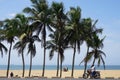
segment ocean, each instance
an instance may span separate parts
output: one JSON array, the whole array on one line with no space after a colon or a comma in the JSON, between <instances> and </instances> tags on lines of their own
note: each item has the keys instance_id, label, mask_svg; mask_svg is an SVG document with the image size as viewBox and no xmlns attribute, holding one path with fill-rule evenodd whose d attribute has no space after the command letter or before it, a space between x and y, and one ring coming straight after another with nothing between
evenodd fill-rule
<instances>
[{"instance_id":1,"label":"ocean","mask_svg":"<svg viewBox=\"0 0 120 80\"><path fill-rule=\"evenodd\" d=\"M120 70L120 65L106 65L106 69L105 70ZM22 70L22 66L20 65L10 65L10 70ZM48 70L56 70L57 69L56 65L46 65L45 69ZM42 65L32 65L32 70L42 70ZM78 70L83 70L84 68L84 66L83 65L79 66L80 65L75 65L75 69ZM7 65L0 65L0 70L6 70L7 69ZM71 65L63 65L63 67L68 67L69 71L70 69L71 71L72 67ZM103 66L97 67L96 65L96 69L99 70L104 70L104 68ZM26 65L25 68L27 70L29 70L29 65ZM88 66L88 70L90 67L91 66Z\"/></svg>"}]
</instances>

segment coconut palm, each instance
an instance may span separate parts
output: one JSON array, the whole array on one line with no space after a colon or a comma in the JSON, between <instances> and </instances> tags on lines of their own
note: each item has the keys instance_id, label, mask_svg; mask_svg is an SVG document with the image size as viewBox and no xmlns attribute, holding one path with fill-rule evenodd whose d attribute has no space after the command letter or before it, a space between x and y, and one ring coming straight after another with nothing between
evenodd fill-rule
<instances>
[{"instance_id":1,"label":"coconut palm","mask_svg":"<svg viewBox=\"0 0 120 80\"><path fill-rule=\"evenodd\" d=\"M86 43L87 47L87 52L85 57L81 62L81 63L84 62L85 67L84 68L84 72L83 76L84 78L84 74L86 73L87 64L89 60L90 61L92 56L93 55L89 54L89 48L91 47L92 49L93 45L93 34L98 34L102 33L103 29L99 28L96 28L96 23L99 21L97 20L93 23L91 22L93 22L91 18L85 18L87 19L82 19L82 26L85 28L83 29L84 35L84 39Z\"/></svg>"},{"instance_id":2,"label":"coconut palm","mask_svg":"<svg viewBox=\"0 0 120 80\"><path fill-rule=\"evenodd\" d=\"M51 39L53 39L46 42L46 49L50 49L50 53L49 53L50 61L54 55L54 52L58 52L58 45L57 42L59 42L57 41L57 37L58 35L54 33L54 34L50 34L49 36L50 36ZM57 57L57 73L56 73L56 76L58 77L58 72L59 72L59 55L58 55L58 57ZM57 35L57 36L54 35ZM60 54L58 53L58 54Z\"/></svg>"},{"instance_id":3,"label":"coconut palm","mask_svg":"<svg viewBox=\"0 0 120 80\"><path fill-rule=\"evenodd\" d=\"M29 74L29 78L31 74L32 64L32 58L35 56L36 52L36 48L34 43L34 39L33 41L31 37L29 44L28 42L28 53L30 53L30 63Z\"/></svg>"},{"instance_id":4,"label":"coconut palm","mask_svg":"<svg viewBox=\"0 0 120 80\"><path fill-rule=\"evenodd\" d=\"M37 27L36 30L37 30L37 34L38 36L40 32L42 36L42 40L41 43L42 41L42 45L44 48L44 52L43 65L43 69L42 76L44 76L45 68L45 60L46 56L45 58L46 54L46 48L45 50L46 42L46 28L47 26L49 30L52 30L49 25L50 21L50 17L49 19L50 15L51 11L50 11L46 0L31 0L32 4L32 8L30 7L25 8L23 11L27 13L30 13L31 17L31 18L33 21L32 25L33 24L32 26Z\"/></svg>"},{"instance_id":5,"label":"coconut palm","mask_svg":"<svg viewBox=\"0 0 120 80\"><path fill-rule=\"evenodd\" d=\"M22 77L24 77L25 70L25 66L24 55L23 53L26 45L26 43L24 39L25 33L27 33L26 29L28 28L29 24L29 19L22 14L17 14L15 17L15 18L17 22L18 30L18 34L20 35L16 36L19 38L20 36L20 40L14 45L14 49L17 49L19 54L20 56L21 54L23 66L23 70Z\"/></svg>"},{"instance_id":6,"label":"coconut palm","mask_svg":"<svg viewBox=\"0 0 120 80\"><path fill-rule=\"evenodd\" d=\"M23 70L22 77L24 77L25 70L25 66L24 55L24 50L26 45L27 44L22 42L24 41L19 41L14 45L14 49L17 49L19 54L20 56L21 54L23 66Z\"/></svg>"},{"instance_id":7,"label":"coconut palm","mask_svg":"<svg viewBox=\"0 0 120 80\"><path fill-rule=\"evenodd\" d=\"M30 31L30 34L26 34L23 38L23 42L22 40L23 44L19 47L22 47L19 49L23 49L21 50L22 52L24 47L25 48L28 44L28 48L27 46L28 49L28 52L26 53L30 54L30 63L29 74L29 78L31 75L32 63L32 59L36 54L36 50L35 41L40 41L39 37L35 35L33 37ZM20 42L20 44L21 44L21 43Z\"/></svg>"},{"instance_id":8,"label":"coconut palm","mask_svg":"<svg viewBox=\"0 0 120 80\"><path fill-rule=\"evenodd\" d=\"M72 45L74 52L73 53L72 68L71 77L73 77L74 71L74 65L75 59L76 49L77 49L79 53L80 51L80 45L81 45L83 41L83 37L81 36L84 34L82 34L81 19L81 9L79 7L75 8L71 7L69 12L68 13L68 19L69 17L68 25L65 27L69 30L68 34L69 33L67 37L69 39L65 40L71 45Z\"/></svg>"},{"instance_id":9,"label":"coconut palm","mask_svg":"<svg viewBox=\"0 0 120 80\"><path fill-rule=\"evenodd\" d=\"M57 68L57 72L56 76L58 76L59 66L59 54L60 56L60 78L62 75L62 64L63 58L62 60L64 50L63 46L65 45L63 45L64 41L64 36L65 30L64 32L65 28L64 30L65 26L65 23L67 18L64 12L64 8L63 3L52 2L51 9L52 14L51 17L52 19L51 26L55 28L55 31L58 36L57 37L57 42L56 42L58 46L58 57Z\"/></svg>"},{"instance_id":10,"label":"coconut palm","mask_svg":"<svg viewBox=\"0 0 120 80\"><path fill-rule=\"evenodd\" d=\"M87 66L87 62L91 61L92 59L93 58L94 58L93 61L92 65L94 65L96 60L98 60L98 65L99 67L101 62L102 62L105 70L105 62L103 56L107 57L106 56L106 54L99 48L103 48L103 41L105 37L103 39L99 39L99 37L95 34L92 35L92 40L90 41L92 45L91 44L91 48L93 48L93 50L87 53L87 54L84 59L83 59L81 63L84 62L85 62L85 66ZM84 75L83 74L83 76L84 76Z\"/></svg>"},{"instance_id":11,"label":"coconut palm","mask_svg":"<svg viewBox=\"0 0 120 80\"><path fill-rule=\"evenodd\" d=\"M38 42L42 41L39 39L38 35L33 35L34 27L30 25L30 26L27 27L27 30L24 36L23 37L23 43L26 43L28 46L28 52L26 53L30 54L30 63L29 74L29 78L31 75L32 63L32 59L36 54L36 50L35 41L40 41Z\"/></svg>"},{"instance_id":12,"label":"coconut palm","mask_svg":"<svg viewBox=\"0 0 120 80\"><path fill-rule=\"evenodd\" d=\"M14 41L14 39L17 34L17 28L16 30L17 26L16 28L17 24L16 26L16 20L14 19L6 19L3 24L4 28L3 26L4 30L4 34L5 32L4 38L8 41L6 42L10 43L9 52L8 57L8 61L7 72L6 76L8 77L10 64L10 59L11 53L12 45Z\"/></svg>"},{"instance_id":13,"label":"coconut palm","mask_svg":"<svg viewBox=\"0 0 120 80\"><path fill-rule=\"evenodd\" d=\"M96 33L97 34L102 32L102 29L97 29L95 25L97 23L97 19L92 25L92 20L89 18L85 18L87 19L82 19L82 22L81 23L83 27L84 39L86 43L87 47L87 51L86 56L88 56L90 46L91 48L93 44L92 43L92 37L93 33ZM87 63L88 59L86 57L80 62L82 63L83 61L85 66L84 70L84 74L86 73ZM84 76L85 75L83 75L83 76Z\"/></svg>"},{"instance_id":14,"label":"coconut palm","mask_svg":"<svg viewBox=\"0 0 120 80\"><path fill-rule=\"evenodd\" d=\"M57 61L57 70L56 75L58 78L59 70L59 58L60 56L62 57L60 58L63 62L64 58L63 51L61 54L59 51L59 46L58 42L59 38L59 33L55 31L56 32L54 32L49 35L51 39L52 40L47 41L46 46L47 49L50 49L50 55L49 53L50 60L53 58L54 54L54 52L58 52ZM67 48L63 45L61 46L63 50L64 49Z\"/></svg>"}]
</instances>

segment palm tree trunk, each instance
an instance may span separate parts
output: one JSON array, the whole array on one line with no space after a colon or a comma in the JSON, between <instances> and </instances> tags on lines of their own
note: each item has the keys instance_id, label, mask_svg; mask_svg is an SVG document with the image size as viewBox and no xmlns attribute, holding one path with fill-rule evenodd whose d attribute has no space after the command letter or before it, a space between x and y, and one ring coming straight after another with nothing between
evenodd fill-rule
<instances>
[{"instance_id":1,"label":"palm tree trunk","mask_svg":"<svg viewBox=\"0 0 120 80\"><path fill-rule=\"evenodd\" d=\"M59 70L59 54L58 52L57 63L57 71L56 75L58 78Z\"/></svg>"},{"instance_id":2,"label":"palm tree trunk","mask_svg":"<svg viewBox=\"0 0 120 80\"><path fill-rule=\"evenodd\" d=\"M75 56L76 50L76 46L75 44L74 50L72 63L72 68L71 77L73 77L74 72L74 68Z\"/></svg>"},{"instance_id":3,"label":"palm tree trunk","mask_svg":"<svg viewBox=\"0 0 120 80\"><path fill-rule=\"evenodd\" d=\"M42 76L44 77L45 68L45 64L46 54L46 50L44 46L44 54L43 65L43 69Z\"/></svg>"},{"instance_id":4,"label":"palm tree trunk","mask_svg":"<svg viewBox=\"0 0 120 80\"><path fill-rule=\"evenodd\" d=\"M96 64L95 63L96 55L97 51L97 47L95 50L95 51L93 63L92 65Z\"/></svg>"},{"instance_id":5,"label":"palm tree trunk","mask_svg":"<svg viewBox=\"0 0 120 80\"><path fill-rule=\"evenodd\" d=\"M43 68L42 77L44 77L45 69L45 64L46 60L45 62L46 56L46 47L45 49L46 45L46 32L45 23L44 26L44 38L43 36L44 40L43 38L44 42L44 55L43 64Z\"/></svg>"},{"instance_id":6,"label":"palm tree trunk","mask_svg":"<svg viewBox=\"0 0 120 80\"><path fill-rule=\"evenodd\" d=\"M11 41L10 45L8 57L8 62L7 71L7 75L6 75L8 78L9 72L10 62L11 50L12 46L12 42Z\"/></svg>"},{"instance_id":7,"label":"palm tree trunk","mask_svg":"<svg viewBox=\"0 0 120 80\"><path fill-rule=\"evenodd\" d=\"M62 77L62 58L61 56L60 63L60 77Z\"/></svg>"},{"instance_id":8,"label":"palm tree trunk","mask_svg":"<svg viewBox=\"0 0 120 80\"><path fill-rule=\"evenodd\" d=\"M23 69L22 77L24 77L25 69L25 64L23 51L22 50L22 55L21 53L22 57Z\"/></svg>"},{"instance_id":9,"label":"palm tree trunk","mask_svg":"<svg viewBox=\"0 0 120 80\"><path fill-rule=\"evenodd\" d=\"M87 65L87 61L85 59L85 64L84 64L85 66L84 71L84 75L86 73ZM87 52L86 56L88 56L89 50L89 45L87 48Z\"/></svg>"},{"instance_id":10,"label":"palm tree trunk","mask_svg":"<svg viewBox=\"0 0 120 80\"><path fill-rule=\"evenodd\" d=\"M95 64L95 58L94 58L92 66L93 65Z\"/></svg>"},{"instance_id":11,"label":"palm tree trunk","mask_svg":"<svg viewBox=\"0 0 120 80\"><path fill-rule=\"evenodd\" d=\"M32 54L30 54L30 63L29 74L29 78L31 76L31 72L32 66Z\"/></svg>"}]
</instances>

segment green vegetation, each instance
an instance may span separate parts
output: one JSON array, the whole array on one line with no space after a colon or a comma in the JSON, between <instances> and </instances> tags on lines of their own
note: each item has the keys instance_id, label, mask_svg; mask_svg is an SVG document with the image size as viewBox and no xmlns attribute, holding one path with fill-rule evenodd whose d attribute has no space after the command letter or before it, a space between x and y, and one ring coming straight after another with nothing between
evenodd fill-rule
<instances>
[{"instance_id":1,"label":"green vegetation","mask_svg":"<svg viewBox=\"0 0 120 80\"><path fill-rule=\"evenodd\" d=\"M56 76L58 77L60 73L60 77L62 77L62 64L65 58L64 57L64 51L68 48L73 49L73 53L72 64L71 62L72 68L71 77L75 76L74 75L74 70L75 56L76 52L80 53L80 49L81 45L85 42L87 48L86 55L81 62L82 63L83 61L85 66L84 73L86 72L87 64L89 61L93 61L94 65L96 60L97 61L99 66L101 62L101 60L105 68L105 63L102 55L106 56L104 52L101 50L103 47L103 42L104 38L102 39L99 38L99 35L102 33L103 29L95 27L98 20L94 21L90 18L81 18L81 10L79 6L75 8L76 7L70 7L70 10L65 13L64 8L64 4L62 3L54 2L49 6L46 0L31 0L32 5L31 7L27 7L23 10L23 14L17 14L14 18L10 19L7 19L3 21L0 21L0 27L1 25L0 32L0 50L2 57L3 55L3 50L7 52L7 48L1 43L6 40L10 45L9 49L8 58L8 64L6 76L8 77L9 71L10 61L11 51L12 47L17 50L19 55L21 56L23 64L23 72L22 77L24 77L25 70L24 51L26 47L28 51L28 54L30 54L30 64L29 75L27 76L31 76L32 63L32 59L36 54L36 46L35 42L37 41L41 43L44 49L43 54L44 52L43 63L43 69L42 76L44 76L45 72L46 54L46 50L49 50L49 53L50 61L54 55L54 52L57 52L57 69ZM47 38L48 37L51 39L47 40ZM27 13L27 17L25 16ZM60 72L59 74L59 70L60 68Z\"/></svg>"}]
</instances>

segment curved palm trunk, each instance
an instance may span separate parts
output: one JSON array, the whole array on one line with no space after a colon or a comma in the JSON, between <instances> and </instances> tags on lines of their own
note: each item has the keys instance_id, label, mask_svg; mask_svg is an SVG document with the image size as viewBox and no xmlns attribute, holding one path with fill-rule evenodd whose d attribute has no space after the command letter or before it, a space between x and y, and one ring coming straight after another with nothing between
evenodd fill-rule
<instances>
[{"instance_id":1,"label":"curved palm trunk","mask_svg":"<svg viewBox=\"0 0 120 80\"><path fill-rule=\"evenodd\" d=\"M84 75L86 73L87 65L87 61L85 59L85 62L84 67L85 65L84 70ZM88 56L89 51L89 47L88 45L87 52L86 56Z\"/></svg>"},{"instance_id":2,"label":"curved palm trunk","mask_svg":"<svg viewBox=\"0 0 120 80\"><path fill-rule=\"evenodd\" d=\"M7 72L6 76L8 77L9 73L10 62L11 50L12 46L12 42L11 41L10 45L8 57L8 61Z\"/></svg>"},{"instance_id":3,"label":"curved palm trunk","mask_svg":"<svg viewBox=\"0 0 120 80\"><path fill-rule=\"evenodd\" d=\"M59 54L58 52L57 63L57 71L56 75L58 78L59 70Z\"/></svg>"},{"instance_id":4,"label":"curved palm trunk","mask_svg":"<svg viewBox=\"0 0 120 80\"><path fill-rule=\"evenodd\" d=\"M29 74L29 78L31 76L31 72L32 66L32 54L30 54L30 63Z\"/></svg>"},{"instance_id":5,"label":"curved palm trunk","mask_svg":"<svg viewBox=\"0 0 120 80\"><path fill-rule=\"evenodd\" d=\"M22 50L22 55L21 53L22 57L23 69L22 77L24 77L25 69L25 64L23 51Z\"/></svg>"},{"instance_id":6,"label":"curved palm trunk","mask_svg":"<svg viewBox=\"0 0 120 80\"><path fill-rule=\"evenodd\" d=\"M76 46L75 44L74 50L72 63L72 68L71 77L73 77L74 72L74 68L75 56L76 50Z\"/></svg>"}]
</instances>

